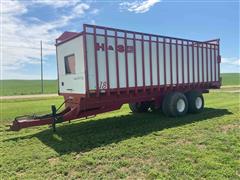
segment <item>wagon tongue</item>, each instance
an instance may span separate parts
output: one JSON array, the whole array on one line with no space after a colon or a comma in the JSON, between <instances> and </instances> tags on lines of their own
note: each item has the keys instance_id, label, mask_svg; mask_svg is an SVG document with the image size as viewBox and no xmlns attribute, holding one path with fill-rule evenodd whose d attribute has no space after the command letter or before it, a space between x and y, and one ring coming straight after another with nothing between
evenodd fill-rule
<instances>
[{"instance_id":1,"label":"wagon tongue","mask_svg":"<svg viewBox=\"0 0 240 180\"><path fill-rule=\"evenodd\" d=\"M20 129L34 126L38 126L42 125L51 124L53 123L53 118L52 114L46 114L48 115L38 116L34 116L36 115L30 116L26 116L16 117L14 121L13 120L11 127L10 125L10 130L15 131L19 131Z\"/></svg>"},{"instance_id":2,"label":"wagon tongue","mask_svg":"<svg viewBox=\"0 0 240 180\"><path fill-rule=\"evenodd\" d=\"M52 105L52 112L51 114L41 115L42 116L36 115L30 115L32 116L27 115L18 117L17 116L10 126L10 129L8 130L15 131L19 131L20 129L29 127L45 125L50 124L52 124L53 129L55 132L55 127L56 123L59 123L64 122L64 118L65 120L67 119L63 117L68 113L70 113L75 109L68 109L68 108L57 114L56 106Z\"/></svg>"},{"instance_id":3,"label":"wagon tongue","mask_svg":"<svg viewBox=\"0 0 240 180\"><path fill-rule=\"evenodd\" d=\"M19 131L20 129L34 126L38 126L47 124L51 124L53 120L51 120L53 119L49 117L47 118L41 118L35 119L34 117L32 118L27 117L25 118L20 118L22 119L15 118L14 122L13 120L11 127L10 125L10 130L15 131Z\"/></svg>"}]
</instances>

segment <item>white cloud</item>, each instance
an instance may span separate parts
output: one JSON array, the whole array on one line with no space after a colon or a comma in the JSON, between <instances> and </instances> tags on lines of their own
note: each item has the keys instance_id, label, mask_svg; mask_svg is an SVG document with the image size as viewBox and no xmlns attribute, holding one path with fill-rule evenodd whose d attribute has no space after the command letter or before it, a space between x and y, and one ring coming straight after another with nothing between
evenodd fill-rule
<instances>
[{"instance_id":1,"label":"white cloud","mask_svg":"<svg viewBox=\"0 0 240 180\"><path fill-rule=\"evenodd\" d=\"M138 1L128 2L124 2L120 3L120 9L125 10L127 10L131 12L138 13L144 13L150 10L151 7L155 5L155 4L160 2L160 0L146 0L144 1Z\"/></svg>"},{"instance_id":2,"label":"white cloud","mask_svg":"<svg viewBox=\"0 0 240 180\"><path fill-rule=\"evenodd\" d=\"M55 55L55 39L63 32L58 29L67 26L70 22L76 18L80 18L84 16L87 12L90 7L87 3L80 3L77 1L38 1L1 1L1 42L0 46L1 50L1 72L3 73L1 78L13 77L17 70L22 68L28 64L34 64L39 63L40 51L40 40L44 41L43 42L43 56L51 55ZM67 6L71 7L71 11L66 14L62 14L54 20L49 21L45 22L34 17L27 17L36 19L30 23L25 19L20 16L28 14L28 8L34 8L35 4L40 4L57 8L61 8Z\"/></svg>"},{"instance_id":3,"label":"white cloud","mask_svg":"<svg viewBox=\"0 0 240 180\"><path fill-rule=\"evenodd\" d=\"M240 66L240 59L234 58L222 58L221 61L221 63L225 64L232 65Z\"/></svg>"},{"instance_id":4,"label":"white cloud","mask_svg":"<svg viewBox=\"0 0 240 180\"><path fill-rule=\"evenodd\" d=\"M6 1L2 2L1 0L1 13L6 14L22 14L26 12L27 12L27 10L25 6L26 5L24 5L17 1Z\"/></svg>"},{"instance_id":5,"label":"white cloud","mask_svg":"<svg viewBox=\"0 0 240 180\"><path fill-rule=\"evenodd\" d=\"M84 3L80 3L82 4L79 4L74 7L72 15L74 16L81 15L85 13L85 10L89 9L89 5Z\"/></svg>"},{"instance_id":6,"label":"white cloud","mask_svg":"<svg viewBox=\"0 0 240 180\"><path fill-rule=\"evenodd\" d=\"M76 4L82 2L79 0L69 0L71 1L67 0L32 0L31 3L33 3L37 5L51 6L55 8L59 8L64 7L76 5Z\"/></svg>"},{"instance_id":7,"label":"white cloud","mask_svg":"<svg viewBox=\"0 0 240 180\"><path fill-rule=\"evenodd\" d=\"M101 10L97 9L93 9L90 13L95 15L99 14L99 11Z\"/></svg>"}]
</instances>

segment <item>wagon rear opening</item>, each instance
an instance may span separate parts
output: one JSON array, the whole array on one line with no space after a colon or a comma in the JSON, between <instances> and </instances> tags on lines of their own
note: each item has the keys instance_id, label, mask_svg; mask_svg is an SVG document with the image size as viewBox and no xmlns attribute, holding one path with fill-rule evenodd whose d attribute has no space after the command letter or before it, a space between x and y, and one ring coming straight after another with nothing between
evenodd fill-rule
<instances>
[{"instance_id":1,"label":"wagon rear opening","mask_svg":"<svg viewBox=\"0 0 240 180\"><path fill-rule=\"evenodd\" d=\"M204 106L204 102L202 94L213 88L220 88L220 63L221 61L219 39L206 41L199 41L169 37L125 30L85 24L82 32L78 33L74 32L64 32L56 41L56 49L59 95L64 96L65 102L65 110L59 113L53 105L50 114L43 116L33 116L25 118L16 118L11 127L12 130L18 130L22 128L48 124L52 124L54 128L56 123L87 117L118 109L125 103L130 103L130 109L134 112L144 112L150 109L162 109L165 115L177 117L185 114L188 112L200 112Z\"/></svg>"}]
</instances>

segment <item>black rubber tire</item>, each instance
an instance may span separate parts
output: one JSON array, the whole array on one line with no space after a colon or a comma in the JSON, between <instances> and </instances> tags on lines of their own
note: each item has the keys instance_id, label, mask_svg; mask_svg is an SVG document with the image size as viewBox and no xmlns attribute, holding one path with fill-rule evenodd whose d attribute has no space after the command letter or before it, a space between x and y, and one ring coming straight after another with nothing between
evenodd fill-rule
<instances>
[{"instance_id":1,"label":"black rubber tire","mask_svg":"<svg viewBox=\"0 0 240 180\"><path fill-rule=\"evenodd\" d=\"M177 92L173 92L168 94L164 97L162 104L162 110L165 115L171 117L177 117L184 116L188 111L188 102L186 97L183 93ZM177 108L177 103L181 98L184 101L185 105L185 106L184 110L180 112Z\"/></svg>"},{"instance_id":2,"label":"black rubber tire","mask_svg":"<svg viewBox=\"0 0 240 180\"><path fill-rule=\"evenodd\" d=\"M150 103L148 102L141 102L139 103L129 103L129 107L132 112L135 113L139 113L148 112L149 106L150 108Z\"/></svg>"},{"instance_id":3,"label":"black rubber tire","mask_svg":"<svg viewBox=\"0 0 240 180\"><path fill-rule=\"evenodd\" d=\"M186 92L186 96L188 101L189 107L188 112L193 113L201 113L199 112L203 111L204 107L204 99L201 92L195 91L191 91L187 93ZM198 97L201 98L202 102L202 103L201 107L197 107L196 102L196 101Z\"/></svg>"},{"instance_id":4,"label":"black rubber tire","mask_svg":"<svg viewBox=\"0 0 240 180\"><path fill-rule=\"evenodd\" d=\"M155 103L156 102L152 102L150 105L150 108L151 112L156 112L161 110L161 107L157 107Z\"/></svg>"}]
</instances>

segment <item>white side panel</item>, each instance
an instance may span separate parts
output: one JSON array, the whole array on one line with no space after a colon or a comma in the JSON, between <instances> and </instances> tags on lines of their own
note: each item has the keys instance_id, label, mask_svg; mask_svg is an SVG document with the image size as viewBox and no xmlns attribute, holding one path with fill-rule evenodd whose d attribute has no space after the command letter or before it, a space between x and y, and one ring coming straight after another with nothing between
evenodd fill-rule
<instances>
[{"instance_id":1,"label":"white side panel","mask_svg":"<svg viewBox=\"0 0 240 180\"><path fill-rule=\"evenodd\" d=\"M203 48L199 47L199 81L202 82L203 82L202 73L202 49Z\"/></svg>"},{"instance_id":2,"label":"white side panel","mask_svg":"<svg viewBox=\"0 0 240 180\"><path fill-rule=\"evenodd\" d=\"M188 80L188 68L187 53L187 46L184 46L184 81L185 83L189 83Z\"/></svg>"},{"instance_id":3,"label":"white side panel","mask_svg":"<svg viewBox=\"0 0 240 180\"><path fill-rule=\"evenodd\" d=\"M149 53L149 42L144 42L144 59L145 75L145 86L150 86L150 60L149 56L150 58Z\"/></svg>"},{"instance_id":4,"label":"white side panel","mask_svg":"<svg viewBox=\"0 0 240 180\"><path fill-rule=\"evenodd\" d=\"M106 71L106 55L105 50L103 51L102 49L97 51L98 65L98 71L99 85L99 89L106 89L106 86L103 85L107 82ZM104 44L105 38L102 36L97 36L96 41L100 44Z\"/></svg>"},{"instance_id":5,"label":"white side panel","mask_svg":"<svg viewBox=\"0 0 240 180\"><path fill-rule=\"evenodd\" d=\"M174 44L172 44L172 78L173 82L171 83L176 84L177 82L177 74L176 59L176 45Z\"/></svg>"},{"instance_id":6,"label":"white side panel","mask_svg":"<svg viewBox=\"0 0 240 180\"><path fill-rule=\"evenodd\" d=\"M215 76L214 71L215 73L214 64L215 66L214 55L214 49L211 49L211 53L212 57L211 56L212 66L211 70L212 76L212 81L215 81Z\"/></svg>"},{"instance_id":7,"label":"white side panel","mask_svg":"<svg viewBox=\"0 0 240 180\"><path fill-rule=\"evenodd\" d=\"M156 52L157 48L157 44L156 42L152 42L152 75L153 85L158 85L157 70L157 50Z\"/></svg>"},{"instance_id":8,"label":"white side panel","mask_svg":"<svg viewBox=\"0 0 240 180\"><path fill-rule=\"evenodd\" d=\"M178 68L177 66L178 70L178 76L179 84L183 83L182 72L182 49L180 45L177 46L178 50Z\"/></svg>"},{"instance_id":9,"label":"white side panel","mask_svg":"<svg viewBox=\"0 0 240 180\"><path fill-rule=\"evenodd\" d=\"M85 73L84 62L83 41L83 36L79 36L79 37L73 39L57 46L57 56L58 64L59 84L59 92L62 93L73 93L84 94L86 93L85 84ZM74 55L75 57L75 73L73 74L66 74L65 69L65 57L70 55Z\"/></svg>"},{"instance_id":10,"label":"white side panel","mask_svg":"<svg viewBox=\"0 0 240 180\"><path fill-rule=\"evenodd\" d=\"M193 81L193 65L192 50L192 46L189 46L189 82L192 83Z\"/></svg>"},{"instance_id":11,"label":"white side panel","mask_svg":"<svg viewBox=\"0 0 240 180\"><path fill-rule=\"evenodd\" d=\"M137 72L137 85L139 86L143 86L143 78L142 63L142 46L141 41L136 41L136 56Z\"/></svg>"},{"instance_id":12,"label":"white side panel","mask_svg":"<svg viewBox=\"0 0 240 180\"><path fill-rule=\"evenodd\" d=\"M219 81L218 70L219 72L218 62L217 58L218 60L217 56L218 58L218 50L214 50L216 51L216 61L215 59L216 65L216 81Z\"/></svg>"},{"instance_id":13,"label":"white side panel","mask_svg":"<svg viewBox=\"0 0 240 180\"><path fill-rule=\"evenodd\" d=\"M194 81L195 83L198 82L198 66L197 51L197 47L194 47Z\"/></svg>"},{"instance_id":14,"label":"white side panel","mask_svg":"<svg viewBox=\"0 0 240 180\"><path fill-rule=\"evenodd\" d=\"M126 88L126 68L125 57L125 53L123 52L118 52L118 56L119 68L119 74L120 88ZM123 45L124 47L124 39L120 38L118 38L118 45Z\"/></svg>"},{"instance_id":15,"label":"white side panel","mask_svg":"<svg viewBox=\"0 0 240 180\"><path fill-rule=\"evenodd\" d=\"M109 69L109 75L110 89L113 88L117 88L117 77L116 62L116 56L115 51L111 50L109 50L108 53L108 57L109 61L108 59ZM108 45L114 47L115 45L115 41L113 37L108 37Z\"/></svg>"},{"instance_id":16,"label":"white side panel","mask_svg":"<svg viewBox=\"0 0 240 180\"><path fill-rule=\"evenodd\" d=\"M164 45L166 46L166 84L171 84L171 80L170 77L171 79L170 75L171 77L170 66L170 48L169 44Z\"/></svg>"},{"instance_id":17,"label":"white side panel","mask_svg":"<svg viewBox=\"0 0 240 180\"><path fill-rule=\"evenodd\" d=\"M211 78L211 59L210 48L208 48L208 80L209 82L212 81Z\"/></svg>"},{"instance_id":18,"label":"white side panel","mask_svg":"<svg viewBox=\"0 0 240 180\"><path fill-rule=\"evenodd\" d=\"M204 82L208 81L207 80L207 69L206 65L207 67L206 58L206 48L203 48L203 58L204 64L203 62L204 66Z\"/></svg>"},{"instance_id":19,"label":"white side panel","mask_svg":"<svg viewBox=\"0 0 240 180\"><path fill-rule=\"evenodd\" d=\"M134 64L134 53L127 53L128 59L128 75L129 87L135 87L135 80L134 71L135 73ZM133 40L127 40L127 46L129 46L133 47Z\"/></svg>"},{"instance_id":20,"label":"white side panel","mask_svg":"<svg viewBox=\"0 0 240 180\"><path fill-rule=\"evenodd\" d=\"M89 89L92 90L96 89L96 78L95 63L94 48L94 44L93 35L87 35L86 39L87 41L87 55L88 71L89 85Z\"/></svg>"},{"instance_id":21,"label":"white side panel","mask_svg":"<svg viewBox=\"0 0 240 180\"><path fill-rule=\"evenodd\" d=\"M159 43L159 68L160 74L159 72L160 80L160 85L164 85L164 54L163 47L163 43Z\"/></svg>"}]
</instances>

